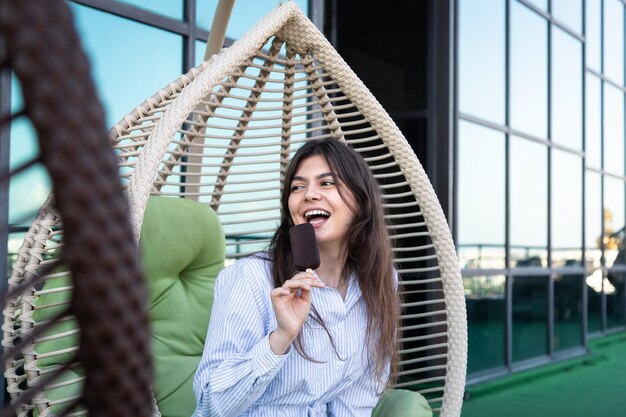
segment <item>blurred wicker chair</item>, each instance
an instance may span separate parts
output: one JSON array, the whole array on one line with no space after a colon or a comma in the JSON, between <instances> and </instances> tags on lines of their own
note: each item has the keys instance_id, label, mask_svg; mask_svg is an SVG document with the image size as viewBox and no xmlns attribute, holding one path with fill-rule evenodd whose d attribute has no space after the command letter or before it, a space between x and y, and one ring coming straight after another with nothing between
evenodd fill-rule
<instances>
[{"instance_id":1,"label":"blurred wicker chair","mask_svg":"<svg viewBox=\"0 0 626 417\"><path fill-rule=\"evenodd\" d=\"M467 338L464 293L455 250L447 223L429 180L411 148L387 113L323 36L293 2L287 2L262 19L257 26L232 45L169 85L142 104L111 129L112 142L119 158L120 170L131 204L135 234L138 239L149 195L192 199L210 205L218 214L225 232L227 257L236 259L265 248L277 224L282 174L291 156L303 142L315 138L331 138L347 142L363 156L381 185L400 278L400 288L405 300L401 325L402 335L401 366L397 386L418 390L428 399L437 416L460 416L465 383ZM11 279L18 280L28 271L38 268L58 251L63 227L49 202L42 209L26 239ZM21 329L31 326L33 299L40 295L34 288L31 295L8 305L5 311L5 343L11 344ZM31 349L23 352L28 371L25 376L16 375L17 362L9 363L6 374L10 392L16 393L22 380L37 378L37 353Z\"/></svg>"}]
</instances>

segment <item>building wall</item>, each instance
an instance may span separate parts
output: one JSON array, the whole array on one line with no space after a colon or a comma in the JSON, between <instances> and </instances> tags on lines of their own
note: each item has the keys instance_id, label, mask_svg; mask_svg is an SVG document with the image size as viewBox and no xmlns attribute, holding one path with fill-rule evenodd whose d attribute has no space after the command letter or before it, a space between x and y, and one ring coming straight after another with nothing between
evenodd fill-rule
<instances>
[{"instance_id":1,"label":"building wall","mask_svg":"<svg viewBox=\"0 0 626 417\"><path fill-rule=\"evenodd\" d=\"M624 197L624 2L617 0L509 0L456 0L457 75L457 125L455 143L456 238L466 291L469 322L469 373L473 375L523 367L581 352L590 336L624 328Z\"/></svg>"}]
</instances>

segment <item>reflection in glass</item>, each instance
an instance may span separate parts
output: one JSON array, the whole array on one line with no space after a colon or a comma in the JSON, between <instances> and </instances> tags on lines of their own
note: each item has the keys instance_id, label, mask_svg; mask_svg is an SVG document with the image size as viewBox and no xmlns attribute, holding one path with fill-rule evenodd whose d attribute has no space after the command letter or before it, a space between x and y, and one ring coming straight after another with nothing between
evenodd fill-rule
<instances>
[{"instance_id":1,"label":"reflection in glass","mask_svg":"<svg viewBox=\"0 0 626 417\"><path fill-rule=\"evenodd\" d=\"M588 67L600 73L600 58L601 20L601 0L586 0L586 28L585 26L586 34L586 63Z\"/></svg>"},{"instance_id":2,"label":"reflection in glass","mask_svg":"<svg viewBox=\"0 0 626 417\"><path fill-rule=\"evenodd\" d=\"M604 75L619 85L623 85L624 55L624 42L623 38L624 34L624 8L623 3L619 0L604 0Z\"/></svg>"},{"instance_id":3,"label":"reflection in glass","mask_svg":"<svg viewBox=\"0 0 626 417\"><path fill-rule=\"evenodd\" d=\"M608 83L604 83L604 170L619 176L624 175L624 93Z\"/></svg>"},{"instance_id":4,"label":"reflection in glass","mask_svg":"<svg viewBox=\"0 0 626 417\"><path fill-rule=\"evenodd\" d=\"M547 205L547 147L521 138L511 136L510 144L510 221L511 267L547 267L547 222L548 218Z\"/></svg>"},{"instance_id":5,"label":"reflection in glass","mask_svg":"<svg viewBox=\"0 0 626 417\"><path fill-rule=\"evenodd\" d=\"M580 275L559 275L554 280L554 303L553 307L554 317L554 350L557 351L582 346L583 341L582 334L582 308L583 304L582 295L582 281L583 277Z\"/></svg>"},{"instance_id":6,"label":"reflection in glass","mask_svg":"<svg viewBox=\"0 0 626 417\"><path fill-rule=\"evenodd\" d=\"M577 155L556 149L552 150L552 196L551 200L552 206L551 216L552 220L552 260L553 266L561 266L580 265L582 252L582 159Z\"/></svg>"},{"instance_id":7,"label":"reflection in glass","mask_svg":"<svg viewBox=\"0 0 626 417\"><path fill-rule=\"evenodd\" d=\"M590 73L586 73L586 109L585 114L586 120L585 133L586 131L585 140L586 166L601 169L601 92L601 79Z\"/></svg>"},{"instance_id":8,"label":"reflection in glass","mask_svg":"<svg viewBox=\"0 0 626 417\"><path fill-rule=\"evenodd\" d=\"M169 17L176 19L183 19L183 1L181 0L156 1L152 0L119 0L128 3L163 15Z\"/></svg>"},{"instance_id":9,"label":"reflection in glass","mask_svg":"<svg viewBox=\"0 0 626 417\"><path fill-rule=\"evenodd\" d=\"M552 121L551 132L553 141L577 150L582 150L582 45L580 41L555 26L553 31L552 42L553 46L551 58L552 68L552 94L551 111Z\"/></svg>"},{"instance_id":10,"label":"reflection in glass","mask_svg":"<svg viewBox=\"0 0 626 417\"><path fill-rule=\"evenodd\" d=\"M600 268L601 262L602 224L601 176L597 173L592 171L586 171L585 176L586 185L585 208L585 214L586 218L585 227L586 265L587 269L592 269Z\"/></svg>"},{"instance_id":11,"label":"reflection in glass","mask_svg":"<svg viewBox=\"0 0 626 417\"><path fill-rule=\"evenodd\" d=\"M586 275L585 279L587 294L588 327L587 329L588 333L598 332L602 330L602 299L603 275L601 269L596 269L591 273Z\"/></svg>"},{"instance_id":12,"label":"reflection in glass","mask_svg":"<svg viewBox=\"0 0 626 417\"><path fill-rule=\"evenodd\" d=\"M179 77L182 71L182 37L178 35L121 18L83 6L70 3L75 16L78 29L83 44L91 62L93 77L100 97L105 108L107 125L111 126L137 106L172 81Z\"/></svg>"},{"instance_id":13,"label":"reflection in glass","mask_svg":"<svg viewBox=\"0 0 626 417\"><path fill-rule=\"evenodd\" d=\"M467 122L460 121L459 126L458 206L458 241L459 255L462 268L504 268L505 210L504 136L502 133Z\"/></svg>"},{"instance_id":14,"label":"reflection in glass","mask_svg":"<svg viewBox=\"0 0 626 417\"><path fill-rule=\"evenodd\" d=\"M547 21L518 2L512 2L511 24L510 93L510 107L511 127L529 134L542 138L547 138Z\"/></svg>"},{"instance_id":15,"label":"reflection in glass","mask_svg":"<svg viewBox=\"0 0 626 417\"><path fill-rule=\"evenodd\" d=\"M255 26L263 16L275 9L279 3L274 1L251 1L238 1L234 3L229 23L226 32L226 36L232 38L237 39ZM196 21L199 26L206 30L210 30L214 13L219 0L196 0ZM308 0L295 0L295 2L306 16L308 13Z\"/></svg>"},{"instance_id":16,"label":"reflection in glass","mask_svg":"<svg viewBox=\"0 0 626 417\"><path fill-rule=\"evenodd\" d=\"M548 276L526 276L520 275L513 277L512 296L512 356L514 363L524 360L547 354L548 340Z\"/></svg>"},{"instance_id":17,"label":"reflection in glass","mask_svg":"<svg viewBox=\"0 0 626 417\"><path fill-rule=\"evenodd\" d=\"M624 303L625 283L626 272L609 271L605 282L604 291L606 295L607 315L607 329L623 326L625 325L625 307Z\"/></svg>"},{"instance_id":18,"label":"reflection in glass","mask_svg":"<svg viewBox=\"0 0 626 417\"><path fill-rule=\"evenodd\" d=\"M581 34L582 14L582 0L552 0L551 10L553 17L566 25L577 33Z\"/></svg>"},{"instance_id":19,"label":"reflection in glass","mask_svg":"<svg viewBox=\"0 0 626 417\"><path fill-rule=\"evenodd\" d=\"M626 258L624 252L625 223L624 188L624 181L608 176L604 176L604 231L605 259L607 267L611 267L615 264L624 264Z\"/></svg>"},{"instance_id":20,"label":"reflection in glass","mask_svg":"<svg viewBox=\"0 0 626 417\"><path fill-rule=\"evenodd\" d=\"M497 0L482 3L480 8L471 0L462 0L459 4L459 110L500 124L504 124L504 94L505 84L504 69L505 55L504 2Z\"/></svg>"},{"instance_id":21,"label":"reflection in glass","mask_svg":"<svg viewBox=\"0 0 626 417\"><path fill-rule=\"evenodd\" d=\"M505 278L502 274L495 276L464 277L468 323L468 373L504 366L505 356L505 349L504 345L505 337Z\"/></svg>"}]
</instances>

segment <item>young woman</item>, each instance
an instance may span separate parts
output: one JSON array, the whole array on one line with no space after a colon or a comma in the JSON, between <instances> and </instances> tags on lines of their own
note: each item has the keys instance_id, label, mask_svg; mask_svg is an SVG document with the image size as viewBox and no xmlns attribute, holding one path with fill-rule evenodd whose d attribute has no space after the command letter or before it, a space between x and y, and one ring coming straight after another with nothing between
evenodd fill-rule
<instances>
[{"instance_id":1,"label":"young woman","mask_svg":"<svg viewBox=\"0 0 626 417\"><path fill-rule=\"evenodd\" d=\"M287 170L282 198L282 218L267 253L241 260L221 272L215 287L215 298L204 352L194 382L197 405L196 416L370 416L396 365L397 324L399 315L399 304L392 255L384 219L381 196L376 182L363 159L345 144L334 140L313 140L298 149ZM291 226L307 222L313 224L320 251L321 266L312 273L296 271L291 254L289 231Z\"/></svg>"}]
</instances>

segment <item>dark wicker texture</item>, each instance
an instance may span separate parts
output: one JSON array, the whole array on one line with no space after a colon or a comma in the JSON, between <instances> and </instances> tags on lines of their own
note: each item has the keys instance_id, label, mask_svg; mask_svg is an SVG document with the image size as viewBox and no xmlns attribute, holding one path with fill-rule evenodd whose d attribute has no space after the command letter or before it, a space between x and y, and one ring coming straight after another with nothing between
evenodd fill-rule
<instances>
[{"instance_id":1,"label":"dark wicker texture","mask_svg":"<svg viewBox=\"0 0 626 417\"><path fill-rule=\"evenodd\" d=\"M31 120L38 135L42 159L52 179L57 208L63 220L64 234L63 261L72 271L74 290L70 312L75 315L80 327L80 349L77 358L85 369L86 379L82 402L92 416L126 416L149 417L152 412L151 378L152 374L145 286L137 260L137 249L129 222L129 208L120 183L114 154L111 149L103 115L90 74L90 67L73 26L72 17L66 2L59 0L0 0L0 30L6 49L6 61L21 82L27 115ZM32 396L30 392L21 399Z\"/></svg>"}]
</instances>

